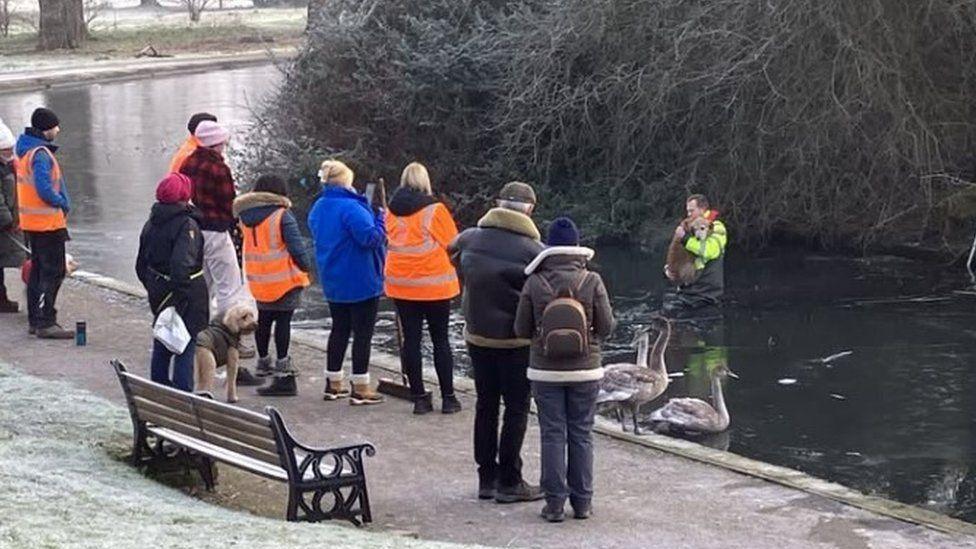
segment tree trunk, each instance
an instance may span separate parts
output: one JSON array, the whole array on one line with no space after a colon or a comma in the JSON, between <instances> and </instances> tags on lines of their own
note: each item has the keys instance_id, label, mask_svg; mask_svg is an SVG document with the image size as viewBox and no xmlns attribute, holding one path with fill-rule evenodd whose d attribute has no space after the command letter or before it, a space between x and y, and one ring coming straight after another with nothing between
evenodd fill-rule
<instances>
[{"instance_id":1,"label":"tree trunk","mask_svg":"<svg viewBox=\"0 0 976 549\"><path fill-rule=\"evenodd\" d=\"M140 0L140 7L146 8L147 7L160 7L160 3L156 0Z\"/></svg>"},{"instance_id":2,"label":"tree trunk","mask_svg":"<svg viewBox=\"0 0 976 549\"><path fill-rule=\"evenodd\" d=\"M308 0L307 18L306 29L306 33L312 31L320 19L325 16L327 7L328 0Z\"/></svg>"},{"instance_id":3,"label":"tree trunk","mask_svg":"<svg viewBox=\"0 0 976 549\"><path fill-rule=\"evenodd\" d=\"M84 0L39 0L39 49L44 50L64 49L69 48L73 49L81 46L87 38L87 32L84 14Z\"/></svg>"}]
</instances>

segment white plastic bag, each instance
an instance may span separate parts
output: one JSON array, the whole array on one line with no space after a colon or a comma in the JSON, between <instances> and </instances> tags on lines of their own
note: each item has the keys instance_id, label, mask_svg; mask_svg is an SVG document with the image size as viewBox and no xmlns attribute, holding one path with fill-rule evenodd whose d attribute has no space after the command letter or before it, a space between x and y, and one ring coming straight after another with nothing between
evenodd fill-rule
<instances>
[{"instance_id":1,"label":"white plastic bag","mask_svg":"<svg viewBox=\"0 0 976 549\"><path fill-rule=\"evenodd\" d=\"M162 311L156 319L153 329L154 338L161 343L171 352L175 354L182 354L191 340L191 337L182 319L173 306L170 306Z\"/></svg>"}]
</instances>

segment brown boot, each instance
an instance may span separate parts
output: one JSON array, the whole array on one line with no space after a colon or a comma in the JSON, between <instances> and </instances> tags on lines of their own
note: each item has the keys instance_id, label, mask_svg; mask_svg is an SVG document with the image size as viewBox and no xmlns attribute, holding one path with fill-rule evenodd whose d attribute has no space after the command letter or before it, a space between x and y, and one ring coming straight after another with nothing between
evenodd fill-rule
<instances>
[{"instance_id":1,"label":"brown boot","mask_svg":"<svg viewBox=\"0 0 976 549\"><path fill-rule=\"evenodd\" d=\"M351 405L369 405L382 403L384 398L372 389L369 383L354 383L350 401Z\"/></svg>"},{"instance_id":2,"label":"brown boot","mask_svg":"<svg viewBox=\"0 0 976 549\"><path fill-rule=\"evenodd\" d=\"M343 380L337 380L327 379L327 384L323 394L323 399L329 401L342 399L350 396L350 391L344 384Z\"/></svg>"}]
</instances>

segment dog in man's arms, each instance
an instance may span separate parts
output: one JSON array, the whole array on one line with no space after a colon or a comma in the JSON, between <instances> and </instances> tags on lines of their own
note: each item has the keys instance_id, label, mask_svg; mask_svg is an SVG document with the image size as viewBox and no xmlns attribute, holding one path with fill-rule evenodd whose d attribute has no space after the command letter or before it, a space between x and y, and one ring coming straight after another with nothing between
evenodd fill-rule
<instances>
[{"instance_id":1,"label":"dog in man's arms","mask_svg":"<svg viewBox=\"0 0 976 549\"><path fill-rule=\"evenodd\" d=\"M241 304L232 306L225 314L222 320L215 320L197 335L194 368L195 393L213 393L217 367L226 366L226 380L227 402L238 402L237 387L237 374L240 357L239 348L242 335L253 333L257 326L257 313L253 307Z\"/></svg>"}]
</instances>

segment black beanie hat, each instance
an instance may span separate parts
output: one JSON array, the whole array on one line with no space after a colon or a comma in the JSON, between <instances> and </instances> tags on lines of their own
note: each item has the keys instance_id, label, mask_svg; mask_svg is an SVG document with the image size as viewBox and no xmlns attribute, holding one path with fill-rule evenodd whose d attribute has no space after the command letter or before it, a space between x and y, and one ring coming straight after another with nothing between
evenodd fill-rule
<instances>
[{"instance_id":1,"label":"black beanie hat","mask_svg":"<svg viewBox=\"0 0 976 549\"><path fill-rule=\"evenodd\" d=\"M31 117L31 126L35 129L43 132L60 125L58 117L52 110L41 107L34 111Z\"/></svg>"},{"instance_id":2,"label":"black beanie hat","mask_svg":"<svg viewBox=\"0 0 976 549\"><path fill-rule=\"evenodd\" d=\"M208 121L217 122L217 117L209 113L204 112L200 112L192 115L188 122L187 128L190 134L195 134L196 129L200 122L204 121Z\"/></svg>"},{"instance_id":3,"label":"black beanie hat","mask_svg":"<svg viewBox=\"0 0 976 549\"><path fill-rule=\"evenodd\" d=\"M579 246L580 235L577 227L573 221L567 217L558 217L550 225L548 231L547 245L552 246Z\"/></svg>"}]
</instances>

